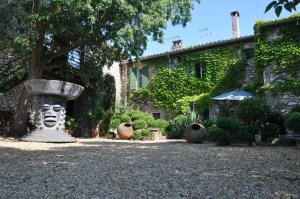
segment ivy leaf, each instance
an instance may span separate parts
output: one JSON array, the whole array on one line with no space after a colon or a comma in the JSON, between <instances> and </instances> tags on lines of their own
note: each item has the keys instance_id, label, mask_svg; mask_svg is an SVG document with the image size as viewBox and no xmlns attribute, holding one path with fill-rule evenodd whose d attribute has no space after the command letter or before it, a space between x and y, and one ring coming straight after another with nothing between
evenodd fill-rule
<instances>
[{"instance_id":1,"label":"ivy leaf","mask_svg":"<svg viewBox=\"0 0 300 199\"><path fill-rule=\"evenodd\" d=\"M277 17L279 17L281 13L282 9L282 6L277 6L275 9L275 13Z\"/></svg>"},{"instance_id":2,"label":"ivy leaf","mask_svg":"<svg viewBox=\"0 0 300 199\"><path fill-rule=\"evenodd\" d=\"M276 2L278 1L275 1L271 2L267 7L266 6L265 13L267 12L278 3Z\"/></svg>"}]
</instances>

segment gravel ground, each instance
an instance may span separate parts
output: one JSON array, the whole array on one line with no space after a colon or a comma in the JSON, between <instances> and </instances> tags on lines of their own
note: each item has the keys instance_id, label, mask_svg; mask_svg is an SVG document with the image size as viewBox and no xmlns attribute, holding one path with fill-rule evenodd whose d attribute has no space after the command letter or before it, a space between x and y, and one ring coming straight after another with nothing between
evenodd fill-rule
<instances>
[{"instance_id":1,"label":"gravel ground","mask_svg":"<svg viewBox=\"0 0 300 199\"><path fill-rule=\"evenodd\" d=\"M79 143L63 144L30 143L7 140L0 140L0 198L14 198L18 199L35 198L113 198L169 198L173 199L182 198L300 198L300 150L292 147L217 147L211 144L192 144L171 142L161 143L146 143L110 142L98 140L88 141L79 141Z\"/></svg>"}]
</instances>

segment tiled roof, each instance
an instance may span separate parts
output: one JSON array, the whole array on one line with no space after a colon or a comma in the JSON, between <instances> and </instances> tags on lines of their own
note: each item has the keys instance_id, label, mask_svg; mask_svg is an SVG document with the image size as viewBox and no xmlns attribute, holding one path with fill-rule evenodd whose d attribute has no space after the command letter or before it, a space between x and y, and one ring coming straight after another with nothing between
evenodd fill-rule
<instances>
[{"instance_id":1,"label":"tiled roof","mask_svg":"<svg viewBox=\"0 0 300 199\"><path fill-rule=\"evenodd\" d=\"M173 51L168 51L156 54L149 55L141 58L140 60L145 60L157 58L162 57L168 55L172 55L181 53L185 52L192 51L200 49L207 48L215 46L223 45L232 43L237 42L250 40L254 40L254 36L252 35L248 36L245 36L233 39L224 40L220 40L212 42L201 44L177 50Z\"/></svg>"}]
</instances>

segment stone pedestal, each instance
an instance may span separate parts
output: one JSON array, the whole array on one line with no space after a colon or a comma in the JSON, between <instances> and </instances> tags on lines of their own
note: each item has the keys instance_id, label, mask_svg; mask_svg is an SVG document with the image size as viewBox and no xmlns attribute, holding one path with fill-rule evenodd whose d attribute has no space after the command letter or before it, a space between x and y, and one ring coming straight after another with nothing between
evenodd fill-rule
<instances>
[{"instance_id":1,"label":"stone pedestal","mask_svg":"<svg viewBox=\"0 0 300 199\"><path fill-rule=\"evenodd\" d=\"M29 80L24 83L25 87L29 94L33 96L33 99L31 115L32 122L34 126L34 130L23 138L22 139L23 141L46 142L76 142L76 138L72 137L65 132L66 101L73 100L77 98L82 92L84 88L80 85L62 81L56 80L32 79L34 80Z\"/></svg>"}]
</instances>

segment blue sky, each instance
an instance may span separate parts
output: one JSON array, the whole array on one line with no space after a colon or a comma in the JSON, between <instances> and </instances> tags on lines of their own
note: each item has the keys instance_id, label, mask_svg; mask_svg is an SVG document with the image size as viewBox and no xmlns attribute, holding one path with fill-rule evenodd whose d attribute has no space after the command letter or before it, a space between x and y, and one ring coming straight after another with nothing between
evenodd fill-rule
<instances>
[{"instance_id":1,"label":"blue sky","mask_svg":"<svg viewBox=\"0 0 300 199\"><path fill-rule=\"evenodd\" d=\"M183 39L184 47L188 47L192 45L201 44L209 42L231 38L231 21L230 12L236 10L240 11L240 32L241 36L253 35L253 26L257 20L264 20L277 19L273 9L264 14L265 7L272 1L270 0L202 0L200 4L196 4L194 9L192 12L192 21L184 28L181 26L176 26L168 25L168 28L164 31L165 35L165 40L163 44L149 40L148 46L143 56L169 51L171 47L172 40ZM292 14L284 10L283 10L280 17L286 17Z\"/></svg>"}]
</instances>

